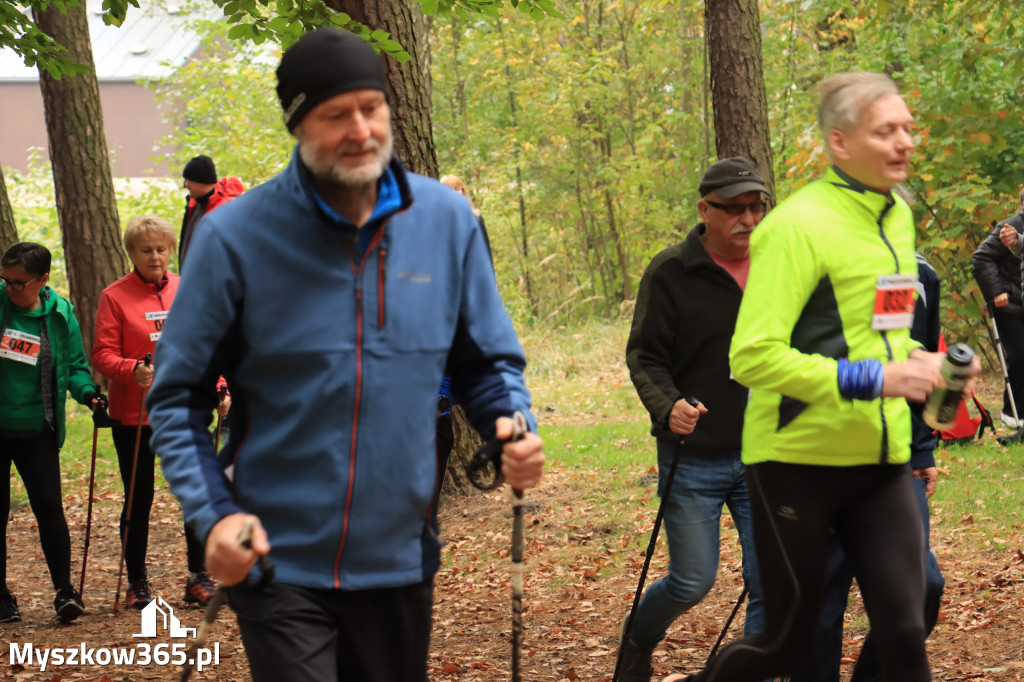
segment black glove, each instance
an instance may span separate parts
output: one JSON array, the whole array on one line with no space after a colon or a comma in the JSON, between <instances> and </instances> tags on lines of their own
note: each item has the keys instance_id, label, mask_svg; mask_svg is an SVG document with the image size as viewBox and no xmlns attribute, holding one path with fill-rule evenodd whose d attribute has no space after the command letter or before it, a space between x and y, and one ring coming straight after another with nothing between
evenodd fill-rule
<instances>
[{"instance_id":1,"label":"black glove","mask_svg":"<svg viewBox=\"0 0 1024 682\"><path fill-rule=\"evenodd\" d=\"M114 420L107 414L108 404L107 396L98 391L89 391L84 394L83 398L92 410L93 421L96 428L103 428L113 426ZM91 405L94 398L97 402L95 406Z\"/></svg>"}]
</instances>

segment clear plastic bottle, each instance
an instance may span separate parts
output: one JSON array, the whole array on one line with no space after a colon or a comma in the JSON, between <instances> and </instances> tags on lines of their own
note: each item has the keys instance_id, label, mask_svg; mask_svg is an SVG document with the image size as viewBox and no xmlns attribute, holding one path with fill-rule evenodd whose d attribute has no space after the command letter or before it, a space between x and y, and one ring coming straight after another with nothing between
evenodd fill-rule
<instances>
[{"instance_id":1,"label":"clear plastic bottle","mask_svg":"<svg viewBox=\"0 0 1024 682\"><path fill-rule=\"evenodd\" d=\"M935 430L947 430L952 426L960 403L962 392L972 372L974 353L970 347L960 342L948 347L947 352L940 371L946 383L946 388L937 387L927 399L923 413L924 421Z\"/></svg>"}]
</instances>

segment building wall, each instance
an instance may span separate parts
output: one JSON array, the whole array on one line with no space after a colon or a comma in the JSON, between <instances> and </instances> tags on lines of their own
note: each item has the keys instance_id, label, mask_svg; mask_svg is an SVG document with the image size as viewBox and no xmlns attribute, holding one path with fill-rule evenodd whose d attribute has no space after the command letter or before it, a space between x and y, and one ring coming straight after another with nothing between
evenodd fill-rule
<instances>
[{"instance_id":1,"label":"building wall","mask_svg":"<svg viewBox=\"0 0 1024 682\"><path fill-rule=\"evenodd\" d=\"M149 158L154 155L157 142L170 130L170 126L162 121L156 105L154 93L147 87L131 82L100 82L101 103L104 120L104 129L115 177L169 176L174 174L163 164L154 164ZM0 167L26 171L31 147L40 147L40 158L48 159L47 137L41 91L38 82L0 82Z\"/></svg>"}]
</instances>

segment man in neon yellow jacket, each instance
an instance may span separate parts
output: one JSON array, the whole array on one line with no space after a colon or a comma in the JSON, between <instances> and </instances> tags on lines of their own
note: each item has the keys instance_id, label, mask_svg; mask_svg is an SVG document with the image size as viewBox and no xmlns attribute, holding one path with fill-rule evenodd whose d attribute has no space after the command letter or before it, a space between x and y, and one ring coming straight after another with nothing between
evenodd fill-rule
<instances>
[{"instance_id":1,"label":"man in neon yellow jacket","mask_svg":"<svg viewBox=\"0 0 1024 682\"><path fill-rule=\"evenodd\" d=\"M925 648L923 535L909 470L911 426L907 399L920 402L940 383L941 355L928 352L910 339L917 276L911 208L893 190L906 179L913 145L911 113L888 76L848 72L823 81L819 123L832 166L824 178L798 191L766 217L751 239L751 269L730 350L731 370L738 381L752 389L744 420L742 454L752 498L754 533L764 594L765 631L726 647L693 681L756 680L798 673L807 667L813 654L823 594L825 541L831 526L836 529L864 595L885 679L914 682L931 680Z\"/></svg>"}]
</instances>

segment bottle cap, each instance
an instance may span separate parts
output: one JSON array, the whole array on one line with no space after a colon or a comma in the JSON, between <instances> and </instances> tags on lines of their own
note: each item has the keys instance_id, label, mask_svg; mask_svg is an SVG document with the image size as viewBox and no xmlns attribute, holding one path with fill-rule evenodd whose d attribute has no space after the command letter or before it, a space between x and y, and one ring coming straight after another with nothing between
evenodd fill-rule
<instances>
[{"instance_id":1,"label":"bottle cap","mask_svg":"<svg viewBox=\"0 0 1024 682\"><path fill-rule=\"evenodd\" d=\"M948 347L947 352L947 358L953 364L959 367L965 367L972 363L974 356L973 350L965 344L961 343L955 343Z\"/></svg>"}]
</instances>

